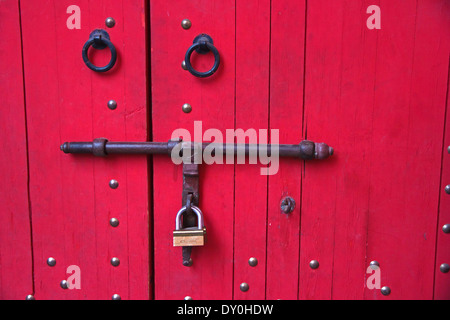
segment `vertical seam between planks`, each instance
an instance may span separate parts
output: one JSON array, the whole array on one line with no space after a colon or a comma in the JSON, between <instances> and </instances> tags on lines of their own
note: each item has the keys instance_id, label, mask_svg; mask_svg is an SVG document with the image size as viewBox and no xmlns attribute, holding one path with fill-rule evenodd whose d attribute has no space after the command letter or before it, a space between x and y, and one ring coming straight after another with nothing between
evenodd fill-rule
<instances>
[{"instance_id":1,"label":"vertical seam between planks","mask_svg":"<svg viewBox=\"0 0 450 320\"><path fill-rule=\"evenodd\" d=\"M271 58L272 36L272 0L269 0L269 31L268 54L268 97L267 106L268 110L267 112L268 118L267 122L268 130L267 129L268 134L267 138L269 143L271 138L270 133L270 120L271 112L270 114L271 94L270 90L271 86ZM270 175L266 175L266 205L265 242L266 242L265 249L265 269L264 273L265 277L264 281L265 285L264 286L265 290L264 297L267 301L267 277L268 271L267 267L268 263L268 243L269 243L268 239L269 213L269 179Z\"/></svg>"},{"instance_id":2,"label":"vertical seam between planks","mask_svg":"<svg viewBox=\"0 0 450 320\"><path fill-rule=\"evenodd\" d=\"M27 173L27 187L28 209L29 217L30 239L31 265L32 287L32 291L33 297L35 294L35 286L34 261L33 238L32 210L30 191L30 178L29 153L28 130L27 114L26 103L25 78L24 60L23 47L23 36L21 4L20 0L18 0L19 22L20 35L21 51L22 75L23 96L24 106L24 114L25 136L26 151Z\"/></svg>"},{"instance_id":3,"label":"vertical seam between planks","mask_svg":"<svg viewBox=\"0 0 450 320\"><path fill-rule=\"evenodd\" d=\"M368 259L368 250L370 215L371 191L372 169L372 161L370 157L369 166L368 189L367 209L366 216L366 223L365 246L365 256L364 267L368 266L367 265ZM374 69L373 90L372 106L371 127L371 136L370 149L369 154L372 154L373 140L374 117L375 109L375 104L376 96L375 92L376 90L377 76L378 46L379 36L377 32L376 36L375 55L375 65ZM364 275L363 296L364 300L366 296L365 291L365 285L367 276L366 272Z\"/></svg>"},{"instance_id":4,"label":"vertical seam between planks","mask_svg":"<svg viewBox=\"0 0 450 320\"><path fill-rule=\"evenodd\" d=\"M154 225L153 220L154 222L154 196L153 192L154 188L153 173L153 157L147 157L148 160L147 165L148 193L148 202L150 202L147 207L148 209L147 225L148 235L149 273L147 278L149 294L148 298L153 300L155 297L154 264L154 231L153 229ZM150 12L150 0L146 0L144 4L146 27L145 31L146 53L146 82L147 98L146 105L147 113L146 117L147 125L147 140L152 142L152 132L153 128L152 123L153 120L152 115L152 107L151 74L151 53L149 49L151 45L151 35Z\"/></svg>"},{"instance_id":5,"label":"vertical seam between planks","mask_svg":"<svg viewBox=\"0 0 450 320\"><path fill-rule=\"evenodd\" d=\"M231 299L234 300L235 280L235 224L236 214L235 216L236 208L235 198L236 192L236 162L233 165L233 231L232 229L233 234L232 239L233 239L232 248L232 257L233 257L231 281L232 285L231 295ZM234 5L234 25L235 29L234 34L234 90L234 130L236 130L236 122L237 118L236 113L236 87L237 83L236 76L236 69L237 61L236 57L237 49L236 50L237 42L237 0L235 0Z\"/></svg>"},{"instance_id":6,"label":"vertical seam between planks","mask_svg":"<svg viewBox=\"0 0 450 320\"><path fill-rule=\"evenodd\" d=\"M306 169L305 161L302 161L301 165L300 178L300 191L299 198L300 202L299 207L300 208L299 213L299 237L298 260L298 264L297 262L298 269L297 273L298 277L297 282L297 301L300 297L300 288L301 252L301 227L303 199L303 183L304 173ZM304 17L305 22L304 33L304 44L303 59L303 84L302 111L302 131L305 135L306 140L305 117L305 105L306 83L306 57L307 51L306 47L307 39L307 32L308 0L305 0Z\"/></svg>"},{"instance_id":7,"label":"vertical seam between planks","mask_svg":"<svg viewBox=\"0 0 450 320\"><path fill-rule=\"evenodd\" d=\"M450 75L450 55L449 60L447 71L447 85L446 100L444 108L444 122L442 142L442 151L440 171L440 177L438 195L438 202L437 211L435 241L435 251L434 256L435 254L433 273L433 284L432 299L434 300L435 296L436 274L437 259L438 247L439 223L440 209L441 200L442 176L443 171L444 159L446 151L445 146L445 140L447 128L447 117L449 97Z\"/></svg>"},{"instance_id":8,"label":"vertical seam between planks","mask_svg":"<svg viewBox=\"0 0 450 320\"><path fill-rule=\"evenodd\" d=\"M130 255L129 222L129 190L128 159L125 159L124 163L125 171L125 179L126 185L125 189L126 217L126 235L125 240L127 268L126 272L127 286L127 298L131 300L130 265ZM127 94L126 82L125 80L127 76L126 72L126 68L122 68L123 86L123 100L122 102L125 107L125 111L127 109L126 92ZM121 29L122 35L125 35L125 26L124 5L122 0L121 3L121 8L122 20ZM127 115L125 113L123 122L124 124L124 133L126 141L128 141L127 119ZM125 56L127 42L122 39L122 44L123 56Z\"/></svg>"}]
</instances>

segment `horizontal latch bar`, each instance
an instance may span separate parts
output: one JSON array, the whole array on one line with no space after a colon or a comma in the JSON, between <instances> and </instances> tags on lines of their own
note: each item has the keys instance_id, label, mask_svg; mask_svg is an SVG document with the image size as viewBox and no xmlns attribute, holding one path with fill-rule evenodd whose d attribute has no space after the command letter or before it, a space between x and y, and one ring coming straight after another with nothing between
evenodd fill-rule
<instances>
[{"instance_id":1,"label":"horizontal latch bar","mask_svg":"<svg viewBox=\"0 0 450 320\"><path fill-rule=\"evenodd\" d=\"M213 150L221 150L223 155L225 155L231 152L235 155L244 155L258 154L262 151L266 152L268 156L276 152L282 157L289 157L298 158L306 160L315 159L325 159L332 155L334 151L333 148L324 143L316 143L311 141L305 140L297 144L236 144L208 143L196 143L184 142L177 140L171 140L167 142L111 142L104 138L93 139L93 142L66 142L61 145L61 150L66 153L91 153L97 156L105 156L111 154L165 154L170 156L176 146L181 153L184 148L190 148L195 151L201 144L202 152L206 149Z\"/></svg>"}]
</instances>

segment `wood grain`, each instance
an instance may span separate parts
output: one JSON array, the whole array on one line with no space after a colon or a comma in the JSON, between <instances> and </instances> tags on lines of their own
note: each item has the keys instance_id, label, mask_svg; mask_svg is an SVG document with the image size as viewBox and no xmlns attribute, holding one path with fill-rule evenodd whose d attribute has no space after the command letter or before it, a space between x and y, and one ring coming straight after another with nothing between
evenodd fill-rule
<instances>
[{"instance_id":1,"label":"wood grain","mask_svg":"<svg viewBox=\"0 0 450 320\"><path fill-rule=\"evenodd\" d=\"M106 137L111 140L132 140L145 141L147 137L146 98L145 14L143 1L127 4L123 1L100 2L94 1L80 1L76 3L81 9L81 29L68 29L66 8L74 2L50 1L21 1L28 132L30 168L30 195L32 210L34 262L36 299L111 299L113 294L119 294L124 299L145 299L149 298L148 181L146 157L110 157L103 159L86 156L65 155L58 149L62 142L90 140L97 137ZM118 52L118 61L111 71L101 74L95 73L85 66L81 57L81 49L94 28L105 28L104 20L111 15L116 21L115 27L107 30ZM81 289L63 290L59 283L70 276L66 271L71 264L80 267ZM109 52L92 50L90 56L94 63L102 64L109 59ZM107 102L111 99L117 100L118 108L113 111L107 108ZM108 222L111 217L119 218L119 226L113 229ZM119 181L118 189L113 190L108 185L110 178ZM56 265L50 268L46 262L49 256L56 258ZM114 257L120 258L120 265L114 268L109 261Z\"/></svg>"},{"instance_id":2,"label":"wood grain","mask_svg":"<svg viewBox=\"0 0 450 320\"><path fill-rule=\"evenodd\" d=\"M201 134L211 128L218 129L225 138L226 130L234 127L235 45L235 14L234 1L209 1L199 0L186 2L178 1L154 1L150 2L151 28L152 118L152 132L154 141L166 141L170 139L174 130L180 128L189 130L192 141L199 141L203 137L194 137L194 121L202 121L200 130ZM200 194L199 207L203 213L205 226L207 230L207 241L206 246L192 249L193 266L187 268L182 265L181 248L173 248L172 233L175 227L175 215L181 207L182 175L182 165L175 165L168 156L153 157L154 187L155 299L182 299L187 296L197 299L232 299L233 249L234 165L217 164L200 166ZM201 33L207 33L213 38L214 44L219 51L221 59L219 70L210 78L202 79L195 77L181 68L181 63L194 38ZM200 71L204 71L212 64L213 54L198 56L193 54L194 66ZM193 25L187 31L180 26L183 19L190 19ZM192 113L186 114L181 110L184 103L192 104Z\"/></svg>"},{"instance_id":3,"label":"wood grain","mask_svg":"<svg viewBox=\"0 0 450 320\"><path fill-rule=\"evenodd\" d=\"M25 113L23 80L21 35L18 1L1 1L0 6L0 30L2 30L2 44L0 48L0 95L2 99L2 106L0 110L0 118L1 138L3 151L0 160L0 203L2 210L0 217L0 300L24 300L26 296L33 293L32 254L29 204L28 197L28 179L27 146Z\"/></svg>"}]
</instances>

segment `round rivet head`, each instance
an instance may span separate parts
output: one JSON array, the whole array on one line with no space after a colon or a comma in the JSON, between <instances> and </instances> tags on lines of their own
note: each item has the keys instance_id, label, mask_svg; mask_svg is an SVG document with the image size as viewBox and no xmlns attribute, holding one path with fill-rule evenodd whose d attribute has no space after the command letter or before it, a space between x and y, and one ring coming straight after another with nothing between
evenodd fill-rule
<instances>
[{"instance_id":1,"label":"round rivet head","mask_svg":"<svg viewBox=\"0 0 450 320\"><path fill-rule=\"evenodd\" d=\"M109 28L111 28L115 26L115 19L111 17L109 17L105 19L105 25Z\"/></svg>"},{"instance_id":2,"label":"round rivet head","mask_svg":"<svg viewBox=\"0 0 450 320\"><path fill-rule=\"evenodd\" d=\"M252 257L250 259L249 257L248 263L251 267L255 267L258 263L258 260L256 258Z\"/></svg>"},{"instance_id":3,"label":"round rivet head","mask_svg":"<svg viewBox=\"0 0 450 320\"><path fill-rule=\"evenodd\" d=\"M246 282L240 284L240 289L242 292L246 292L249 290L249 286L248 283L244 283Z\"/></svg>"},{"instance_id":4,"label":"round rivet head","mask_svg":"<svg viewBox=\"0 0 450 320\"><path fill-rule=\"evenodd\" d=\"M110 188L115 189L117 189L119 185L118 181L114 179L113 179L111 180L110 180L109 184Z\"/></svg>"},{"instance_id":5,"label":"round rivet head","mask_svg":"<svg viewBox=\"0 0 450 320\"><path fill-rule=\"evenodd\" d=\"M121 300L121 296L118 294L114 294L113 293L112 300Z\"/></svg>"},{"instance_id":6,"label":"round rivet head","mask_svg":"<svg viewBox=\"0 0 450 320\"><path fill-rule=\"evenodd\" d=\"M110 262L111 262L111 265L115 267L119 266L120 262L120 261L117 257L113 257Z\"/></svg>"},{"instance_id":7,"label":"round rivet head","mask_svg":"<svg viewBox=\"0 0 450 320\"><path fill-rule=\"evenodd\" d=\"M379 268L380 266L379 262L374 260L370 262L369 265L371 268L371 269L375 270Z\"/></svg>"},{"instance_id":8,"label":"round rivet head","mask_svg":"<svg viewBox=\"0 0 450 320\"><path fill-rule=\"evenodd\" d=\"M56 259L52 257L49 257L47 260L47 262L48 266L52 267L56 265Z\"/></svg>"},{"instance_id":9,"label":"round rivet head","mask_svg":"<svg viewBox=\"0 0 450 320\"><path fill-rule=\"evenodd\" d=\"M109 100L107 103L108 108L112 110L115 110L117 107L117 102L114 100Z\"/></svg>"},{"instance_id":10,"label":"round rivet head","mask_svg":"<svg viewBox=\"0 0 450 320\"><path fill-rule=\"evenodd\" d=\"M316 260L311 260L309 264L311 269L317 269L319 266L319 262Z\"/></svg>"},{"instance_id":11,"label":"round rivet head","mask_svg":"<svg viewBox=\"0 0 450 320\"><path fill-rule=\"evenodd\" d=\"M66 289L68 289L69 285L68 287L68 283L67 280L62 280L60 283L61 288Z\"/></svg>"},{"instance_id":12,"label":"round rivet head","mask_svg":"<svg viewBox=\"0 0 450 320\"><path fill-rule=\"evenodd\" d=\"M450 224L445 224L442 228L442 230L443 232L448 234L449 232L450 234Z\"/></svg>"},{"instance_id":13,"label":"round rivet head","mask_svg":"<svg viewBox=\"0 0 450 320\"><path fill-rule=\"evenodd\" d=\"M27 295L26 297L26 300L35 300L34 296L30 294L31 295Z\"/></svg>"},{"instance_id":14,"label":"round rivet head","mask_svg":"<svg viewBox=\"0 0 450 320\"><path fill-rule=\"evenodd\" d=\"M387 286L383 286L381 289L381 293L386 296L390 294L391 293L391 289Z\"/></svg>"},{"instance_id":15,"label":"round rivet head","mask_svg":"<svg viewBox=\"0 0 450 320\"><path fill-rule=\"evenodd\" d=\"M182 28L186 30L190 28L192 24L190 20L188 19L183 19L181 23Z\"/></svg>"},{"instance_id":16,"label":"round rivet head","mask_svg":"<svg viewBox=\"0 0 450 320\"><path fill-rule=\"evenodd\" d=\"M186 300L192 300L192 297L191 296L187 296L183 299Z\"/></svg>"},{"instance_id":17,"label":"round rivet head","mask_svg":"<svg viewBox=\"0 0 450 320\"><path fill-rule=\"evenodd\" d=\"M184 105L183 103L182 110L185 113L190 113L192 110L192 106L190 104L186 103Z\"/></svg>"},{"instance_id":18,"label":"round rivet head","mask_svg":"<svg viewBox=\"0 0 450 320\"><path fill-rule=\"evenodd\" d=\"M181 66L183 70L187 70L187 68L185 60L183 60L181 64Z\"/></svg>"},{"instance_id":19,"label":"round rivet head","mask_svg":"<svg viewBox=\"0 0 450 320\"><path fill-rule=\"evenodd\" d=\"M117 227L119 224L119 220L116 218L111 218L110 221L110 225L113 227Z\"/></svg>"},{"instance_id":20,"label":"round rivet head","mask_svg":"<svg viewBox=\"0 0 450 320\"><path fill-rule=\"evenodd\" d=\"M448 146L447 151L450 155L450 146Z\"/></svg>"},{"instance_id":21,"label":"round rivet head","mask_svg":"<svg viewBox=\"0 0 450 320\"><path fill-rule=\"evenodd\" d=\"M446 263L444 263L440 265L440 271L443 273L448 273L450 270L450 265Z\"/></svg>"},{"instance_id":22,"label":"round rivet head","mask_svg":"<svg viewBox=\"0 0 450 320\"><path fill-rule=\"evenodd\" d=\"M445 192L448 194L450 194L450 185L447 185L445 188Z\"/></svg>"}]
</instances>

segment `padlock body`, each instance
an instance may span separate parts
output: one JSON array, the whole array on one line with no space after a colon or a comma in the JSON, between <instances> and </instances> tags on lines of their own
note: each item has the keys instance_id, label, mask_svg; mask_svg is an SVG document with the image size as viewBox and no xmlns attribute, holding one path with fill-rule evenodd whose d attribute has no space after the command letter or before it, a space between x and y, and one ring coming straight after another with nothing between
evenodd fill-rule
<instances>
[{"instance_id":1,"label":"padlock body","mask_svg":"<svg viewBox=\"0 0 450 320\"><path fill-rule=\"evenodd\" d=\"M196 227L191 227L189 228L185 228L178 230L173 230L173 246L177 247L182 246L189 246L187 247L196 246L204 246L206 239L206 228L200 229Z\"/></svg>"}]
</instances>

